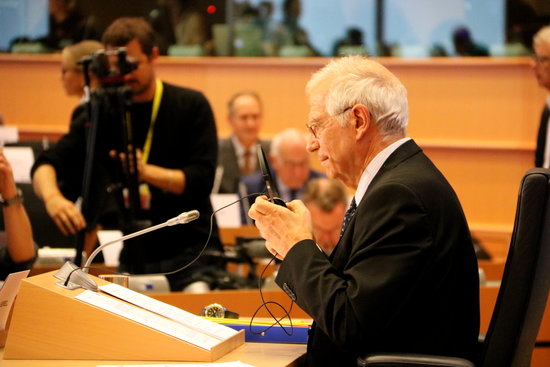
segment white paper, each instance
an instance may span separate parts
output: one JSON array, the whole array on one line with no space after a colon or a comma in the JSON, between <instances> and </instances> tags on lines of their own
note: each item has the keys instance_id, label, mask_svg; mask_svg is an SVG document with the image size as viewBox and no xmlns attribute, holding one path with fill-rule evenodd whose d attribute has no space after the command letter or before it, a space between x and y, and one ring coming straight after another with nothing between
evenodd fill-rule
<instances>
[{"instance_id":1,"label":"white paper","mask_svg":"<svg viewBox=\"0 0 550 367\"><path fill-rule=\"evenodd\" d=\"M116 284L111 283L100 287L100 290L113 296L142 308L163 316L180 323L186 326L221 340L224 340L238 333L238 331L221 324L216 323L178 308Z\"/></svg>"},{"instance_id":2,"label":"white paper","mask_svg":"<svg viewBox=\"0 0 550 367\"><path fill-rule=\"evenodd\" d=\"M20 285L21 280L27 277L29 273L29 269L24 271L22 271L9 274L0 290L0 330L5 330L6 326L7 319L12 306L14 300L18 292Z\"/></svg>"},{"instance_id":3,"label":"white paper","mask_svg":"<svg viewBox=\"0 0 550 367\"><path fill-rule=\"evenodd\" d=\"M32 166L34 162L34 155L33 151L31 147L4 147L3 150L6 157L12 168L15 182L20 183L31 183L31 178L30 173Z\"/></svg>"},{"instance_id":4,"label":"white paper","mask_svg":"<svg viewBox=\"0 0 550 367\"><path fill-rule=\"evenodd\" d=\"M225 208L216 213L215 215L217 223L220 228L237 228L241 226L241 219L240 206L239 202L236 203ZM210 197L212 206L215 211L240 199L237 194L211 194Z\"/></svg>"},{"instance_id":5,"label":"white paper","mask_svg":"<svg viewBox=\"0 0 550 367\"><path fill-rule=\"evenodd\" d=\"M193 329L174 321L165 318L149 311L134 306L125 302L91 291L84 291L75 298L128 319L149 327L207 350L211 350L211 348L220 343L220 340L210 336L198 332Z\"/></svg>"},{"instance_id":6,"label":"white paper","mask_svg":"<svg viewBox=\"0 0 550 367\"><path fill-rule=\"evenodd\" d=\"M119 255L122 249L123 245L123 241L121 241L105 247L102 250L105 266L110 266L117 267L119 264ZM97 234L100 245L102 245L111 241L121 238L124 234L118 230L100 230Z\"/></svg>"},{"instance_id":7,"label":"white paper","mask_svg":"<svg viewBox=\"0 0 550 367\"><path fill-rule=\"evenodd\" d=\"M15 126L0 126L0 141L3 143L14 143L19 141L19 137L18 128Z\"/></svg>"}]
</instances>

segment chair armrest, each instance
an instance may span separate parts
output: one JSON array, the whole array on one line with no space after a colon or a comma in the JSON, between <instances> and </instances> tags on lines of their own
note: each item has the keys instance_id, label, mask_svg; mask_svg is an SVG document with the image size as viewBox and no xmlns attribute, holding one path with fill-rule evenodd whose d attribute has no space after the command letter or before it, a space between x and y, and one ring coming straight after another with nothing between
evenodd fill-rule
<instances>
[{"instance_id":1,"label":"chair armrest","mask_svg":"<svg viewBox=\"0 0 550 367\"><path fill-rule=\"evenodd\" d=\"M467 360L459 358L442 356L421 355L417 354L381 354L379 355L371 355L364 357L359 357L357 361L358 367L365 367L369 366L374 367L418 367L422 366L429 367L475 367L473 363Z\"/></svg>"}]
</instances>

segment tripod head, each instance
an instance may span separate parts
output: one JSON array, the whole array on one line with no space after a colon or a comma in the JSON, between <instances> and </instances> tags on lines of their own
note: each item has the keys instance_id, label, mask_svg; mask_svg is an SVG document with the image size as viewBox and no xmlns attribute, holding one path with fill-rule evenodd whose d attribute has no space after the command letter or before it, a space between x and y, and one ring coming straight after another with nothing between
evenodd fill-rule
<instances>
[{"instance_id":1,"label":"tripod head","mask_svg":"<svg viewBox=\"0 0 550 367\"><path fill-rule=\"evenodd\" d=\"M101 88L119 87L124 85L124 76L137 69L138 65L137 61L133 58L127 56L127 52L125 47L121 47L113 50L100 50L96 51L91 55L83 58L78 62L83 65L85 78L89 76L88 72L90 72L98 78ZM89 85L89 80L87 80L85 84Z\"/></svg>"}]
</instances>

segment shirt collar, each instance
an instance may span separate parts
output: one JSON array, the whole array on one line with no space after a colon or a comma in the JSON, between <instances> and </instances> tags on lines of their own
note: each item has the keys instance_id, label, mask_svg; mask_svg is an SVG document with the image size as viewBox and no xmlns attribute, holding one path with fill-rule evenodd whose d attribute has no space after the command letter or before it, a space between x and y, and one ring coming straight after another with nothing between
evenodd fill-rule
<instances>
[{"instance_id":1,"label":"shirt collar","mask_svg":"<svg viewBox=\"0 0 550 367\"><path fill-rule=\"evenodd\" d=\"M240 142L236 135L232 135L231 138L232 143L234 147L237 157L242 157L245 151L245 149L243 145Z\"/></svg>"}]
</instances>

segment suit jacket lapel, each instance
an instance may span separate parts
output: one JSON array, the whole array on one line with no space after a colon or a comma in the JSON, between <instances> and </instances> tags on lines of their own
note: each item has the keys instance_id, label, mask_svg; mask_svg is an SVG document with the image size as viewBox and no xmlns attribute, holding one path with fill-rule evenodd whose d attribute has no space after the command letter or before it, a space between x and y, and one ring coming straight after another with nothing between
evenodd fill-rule
<instances>
[{"instance_id":1,"label":"suit jacket lapel","mask_svg":"<svg viewBox=\"0 0 550 367\"><path fill-rule=\"evenodd\" d=\"M382 180L384 176L387 172L414 155L423 151L412 139L403 144L393 152L382 166L370 184L367 192L378 183ZM353 230L345 230L336 247L330 257L332 263L337 269L342 270L346 263L338 260L346 261L349 257L349 253L353 244ZM357 215L354 215L351 219L347 227L347 228L352 229L355 225ZM362 200L358 205L356 212L357 214L359 212L361 207L365 205L365 200Z\"/></svg>"}]
</instances>

